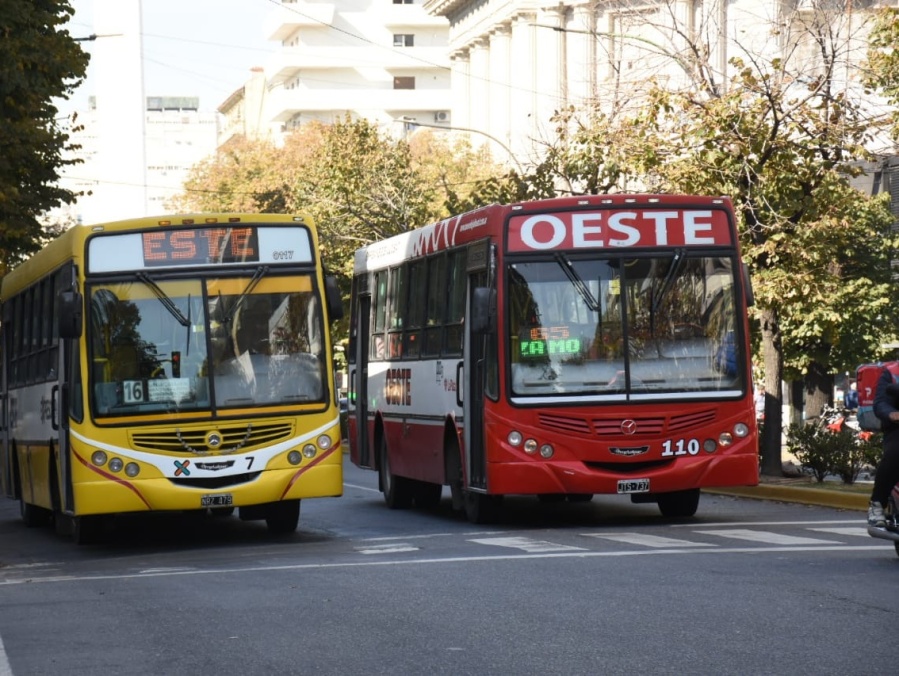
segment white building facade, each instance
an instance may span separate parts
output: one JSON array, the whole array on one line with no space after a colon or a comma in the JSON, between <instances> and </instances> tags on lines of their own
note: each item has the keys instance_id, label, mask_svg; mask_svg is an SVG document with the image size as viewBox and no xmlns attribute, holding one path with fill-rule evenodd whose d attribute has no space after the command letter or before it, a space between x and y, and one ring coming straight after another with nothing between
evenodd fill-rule
<instances>
[{"instance_id":1,"label":"white building facade","mask_svg":"<svg viewBox=\"0 0 899 676\"><path fill-rule=\"evenodd\" d=\"M426 13L420 0L346 0L341 2L314 0L284 0L268 19L266 34L283 47L265 69L267 84L265 103L268 119L287 131L311 120L333 122L347 114L387 125L404 118L425 124L450 125L451 86L447 20Z\"/></svg>"},{"instance_id":2,"label":"white building facade","mask_svg":"<svg viewBox=\"0 0 899 676\"><path fill-rule=\"evenodd\" d=\"M561 0L551 3L544 0L425 0L425 11L449 20L449 47L452 64L452 117L454 125L476 129L509 145L521 163L536 159L557 134L552 119L554 112L568 107L597 106L605 112L623 108L640 97L652 81L677 89L696 76L696 63L703 63L703 77L722 86L735 59L788 59L798 79L813 77L822 65L819 38L823 35L839 58L845 60L846 87L857 82L858 67L865 55L865 24L876 7L896 4L896 0L671 0Z\"/></svg>"}]
</instances>

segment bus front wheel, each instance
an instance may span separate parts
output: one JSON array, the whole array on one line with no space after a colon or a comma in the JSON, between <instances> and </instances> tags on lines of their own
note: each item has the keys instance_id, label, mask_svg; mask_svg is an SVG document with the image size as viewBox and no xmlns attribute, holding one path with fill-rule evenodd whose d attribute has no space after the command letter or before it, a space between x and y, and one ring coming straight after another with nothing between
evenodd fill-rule
<instances>
[{"instance_id":1,"label":"bus front wheel","mask_svg":"<svg viewBox=\"0 0 899 676\"><path fill-rule=\"evenodd\" d=\"M273 503L267 506L265 520L269 533L276 535L283 535L292 533L297 529L300 511L300 500L285 500Z\"/></svg>"},{"instance_id":2,"label":"bus front wheel","mask_svg":"<svg viewBox=\"0 0 899 676\"><path fill-rule=\"evenodd\" d=\"M465 490L464 495L465 510L467 518L471 523L478 524L482 524L491 523L497 518L501 504L502 496L489 495Z\"/></svg>"},{"instance_id":3,"label":"bus front wheel","mask_svg":"<svg viewBox=\"0 0 899 676\"><path fill-rule=\"evenodd\" d=\"M700 489L692 489L690 490L679 491L668 493L663 493L658 495L658 506L662 515L666 517L690 517L694 516L697 510L700 496Z\"/></svg>"}]
</instances>

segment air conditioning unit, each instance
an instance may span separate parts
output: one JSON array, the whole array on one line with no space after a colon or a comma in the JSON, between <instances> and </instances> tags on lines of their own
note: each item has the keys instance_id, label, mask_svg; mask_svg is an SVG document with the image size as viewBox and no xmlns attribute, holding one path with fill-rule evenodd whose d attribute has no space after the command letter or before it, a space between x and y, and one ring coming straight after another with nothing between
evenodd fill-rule
<instances>
[{"instance_id":1,"label":"air conditioning unit","mask_svg":"<svg viewBox=\"0 0 899 676\"><path fill-rule=\"evenodd\" d=\"M450 117L450 111L438 111L434 113L434 121L436 122L449 123L451 118Z\"/></svg>"}]
</instances>

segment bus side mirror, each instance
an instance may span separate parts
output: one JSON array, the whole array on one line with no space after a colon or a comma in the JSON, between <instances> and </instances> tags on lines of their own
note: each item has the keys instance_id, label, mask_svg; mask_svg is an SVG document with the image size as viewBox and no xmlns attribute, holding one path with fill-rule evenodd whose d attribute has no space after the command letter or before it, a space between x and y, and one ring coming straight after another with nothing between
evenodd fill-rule
<instances>
[{"instance_id":1,"label":"bus side mirror","mask_svg":"<svg viewBox=\"0 0 899 676\"><path fill-rule=\"evenodd\" d=\"M325 291L328 315L331 322L337 321L343 318L344 314L343 305L339 288L335 277L331 276L325 277Z\"/></svg>"},{"instance_id":2,"label":"bus side mirror","mask_svg":"<svg viewBox=\"0 0 899 676\"><path fill-rule=\"evenodd\" d=\"M58 296L59 330L59 336L64 339L81 337L83 327L83 298L79 293L73 290L65 290L60 292Z\"/></svg>"},{"instance_id":3,"label":"bus side mirror","mask_svg":"<svg viewBox=\"0 0 899 676\"><path fill-rule=\"evenodd\" d=\"M494 289L483 287L478 287L473 290L471 305L471 330L475 333L491 332L495 330L496 302L496 293Z\"/></svg>"}]
</instances>

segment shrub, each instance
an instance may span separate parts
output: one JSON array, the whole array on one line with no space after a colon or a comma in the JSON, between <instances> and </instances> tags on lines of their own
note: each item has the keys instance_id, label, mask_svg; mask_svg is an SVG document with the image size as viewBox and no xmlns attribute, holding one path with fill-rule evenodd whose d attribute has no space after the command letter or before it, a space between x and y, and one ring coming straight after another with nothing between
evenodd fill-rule
<instances>
[{"instance_id":1,"label":"shrub","mask_svg":"<svg viewBox=\"0 0 899 676\"><path fill-rule=\"evenodd\" d=\"M787 432L787 448L797 459L803 467L811 471L818 482L823 482L828 473L838 475L846 485L854 483L862 469L867 465L876 465L882 452L882 436L878 434L871 435L868 439L861 438L854 429L844 428L837 432L812 424L790 425Z\"/></svg>"}]
</instances>

